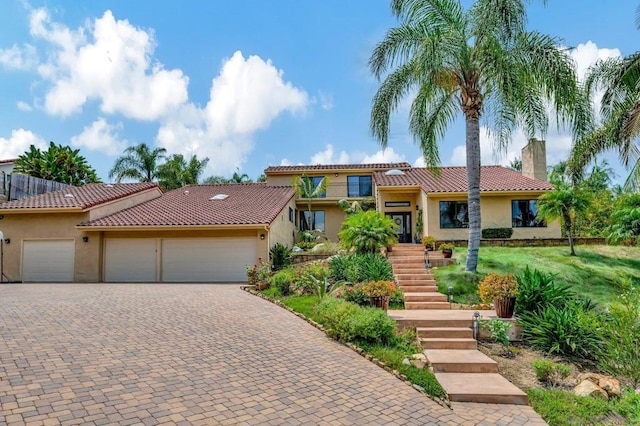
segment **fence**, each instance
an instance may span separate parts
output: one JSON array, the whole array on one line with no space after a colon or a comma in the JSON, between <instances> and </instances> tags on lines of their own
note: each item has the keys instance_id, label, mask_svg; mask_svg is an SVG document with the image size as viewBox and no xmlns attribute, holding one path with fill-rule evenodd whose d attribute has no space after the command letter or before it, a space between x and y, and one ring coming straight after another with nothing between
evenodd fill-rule
<instances>
[{"instance_id":1,"label":"fence","mask_svg":"<svg viewBox=\"0 0 640 426\"><path fill-rule=\"evenodd\" d=\"M16 200L31 196L38 195L50 192L61 190L69 187L70 185L58 182L43 179L15 173L9 176L8 192L7 196L9 201Z\"/></svg>"}]
</instances>

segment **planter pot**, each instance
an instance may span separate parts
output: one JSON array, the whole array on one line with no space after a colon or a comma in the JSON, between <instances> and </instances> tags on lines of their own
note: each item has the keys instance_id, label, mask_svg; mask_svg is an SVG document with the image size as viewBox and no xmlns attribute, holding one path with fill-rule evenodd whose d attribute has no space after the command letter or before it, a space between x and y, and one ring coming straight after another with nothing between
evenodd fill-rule
<instances>
[{"instance_id":1,"label":"planter pot","mask_svg":"<svg viewBox=\"0 0 640 426\"><path fill-rule=\"evenodd\" d=\"M379 308L385 310L383 311L387 311L389 307L390 296L380 296L376 297L370 297L370 300L371 306Z\"/></svg>"},{"instance_id":2,"label":"planter pot","mask_svg":"<svg viewBox=\"0 0 640 426\"><path fill-rule=\"evenodd\" d=\"M268 281L259 281L261 282L257 282L256 286L258 290L262 291L263 290L267 289L270 285Z\"/></svg>"},{"instance_id":3,"label":"planter pot","mask_svg":"<svg viewBox=\"0 0 640 426\"><path fill-rule=\"evenodd\" d=\"M442 250L443 257L446 258L451 258L452 256L453 250L451 249L445 249L447 250Z\"/></svg>"},{"instance_id":4,"label":"planter pot","mask_svg":"<svg viewBox=\"0 0 640 426\"><path fill-rule=\"evenodd\" d=\"M510 297L508 298L494 299L494 304L497 316L501 318L509 318L513 317L516 299L515 297Z\"/></svg>"}]
</instances>

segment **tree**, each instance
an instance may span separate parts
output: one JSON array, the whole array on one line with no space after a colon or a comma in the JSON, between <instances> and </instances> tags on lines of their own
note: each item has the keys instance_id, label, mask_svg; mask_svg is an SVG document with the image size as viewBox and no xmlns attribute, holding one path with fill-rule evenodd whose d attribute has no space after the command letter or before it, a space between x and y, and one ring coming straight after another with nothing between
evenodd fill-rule
<instances>
[{"instance_id":1,"label":"tree","mask_svg":"<svg viewBox=\"0 0 640 426\"><path fill-rule=\"evenodd\" d=\"M580 136L586 132L586 125L590 120L590 110L583 94L578 88L573 63L565 49L561 49L554 38L526 29L525 0L477 0L466 10L459 0L391 0L392 13L400 20L400 25L389 30L382 41L375 48L369 62L371 70L376 77L384 79L373 100L371 115L371 131L383 147L387 147L391 113L399 108L401 100L410 94L415 94L409 113L409 129L421 149L427 166L435 169L440 163L437 141L442 139L448 126L462 111L466 127L466 158L468 186L469 234L466 270L476 272L481 228L479 185L480 181L480 118L485 117L500 148L505 148L509 143L512 129L521 124L528 137L543 136L548 126L546 110L549 101L561 122L571 121L575 135Z\"/></svg>"},{"instance_id":2,"label":"tree","mask_svg":"<svg viewBox=\"0 0 640 426\"><path fill-rule=\"evenodd\" d=\"M354 248L356 252L363 254L366 253L378 253L382 247L386 247L397 243L397 224L389 217L379 212L373 211L360 212L348 215L343 223L342 228L338 235L342 243L345 248Z\"/></svg>"},{"instance_id":3,"label":"tree","mask_svg":"<svg viewBox=\"0 0 640 426\"><path fill-rule=\"evenodd\" d=\"M18 157L14 166L14 171L20 173L40 178L77 186L100 181L95 170L88 163L85 157L79 154L79 149L73 150L69 146L57 145L53 142L50 142L49 147L46 151L42 151L33 145L31 145L28 151Z\"/></svg>"},{"instance_id":4,"label":"tree","mask_svg":"<svg viewBox=\"0 0 640 426\"><path fill-rule=\"evenodd\" d=\"M123 151L123 155L116 159L113 167L109 172L109 178L115 178L116 182L120 182L124 179L130 179L142 182L152 182L157 178L158 162L165 158L166 149L160 147L152 150L143 142L138 145L128 147Z\"/></svg>"},{"instance_id":5,"label":"tree","mask_svg":"<svg viewBox=\"0 0 640 426\"><path fill-rule=\"evenodd\" d=\"M256 180L256 182L266 182L267 180L267 178L265 174L261 174Z\"/></svg>"},{"instance_id":6,"label":"tree","mask_svg":"<svg viewBox=\"0 0 640 426\"><path fill-rule=\"evenodd\" d=\"M370 208L375 206L375 201L372 197L368 197L360 201L356 200L350 203L347 199L342 199L338 201L338 206L348 215L358 213L364 211L368 211Z\"/></svg>"},{"instance_id":7,"label":"tree","mask_svg":"<svg viewBox=\"0 0 640 426\"><path fill-rule=\"evenodd\" d=\"M509 168L519 172L522 172L522 162L521 158L517 157L514 157L510 162Z\"/></svg>"},{"instance_id":8,"label":"tree","mask_svg":"<svg viewBox=\"0 0 640 426\"><path fill-rule=\"evenodd\" d=\"M640 194L622 194L616 201L613 212L611 216L611 224L607 229L607 240L611 243L619 243L623 242L632 244L636 244L640 234Z\"/></svg>"},{"instance_id":9,"label":"tree","mask_svg":"<svg viewBox=\"0 0 640 426\"><path fill-rule=\"evenodd\" d=\"M554 189L542 195L538 200L538 216L548 222L561 218L563 230L566 234L569 241L571 257L576 255L574 245L576 216L584 214L591 204L591 195L587 188L581 183L570 182L568 178L567 165L565 162L561 162L552 169L549 180L554 185Z\"/></svg>"},{"instance_id":10,"label":"tree","mask_svg":"<svg viewBox=\"0 0 640 426\"><path fill-rule=\"evenodd\" d=\"M225 184L229 183L229 179L228 179L223 176L217 175L212 175L214 176L210 176L205 179L204 179L203 183L211 185L216 184Z\"/></svg>"},{"instance_id":11,"label":"tree","mask_svg":"<svg viewBox=\"0 0 640 426\"><path fill-rule=\"evenodd\" d=\"M235 171L232 176L229 180L229 183L251 183L252 181L247 174L244 173L240 174L239 169L236 169L236 173Z\"/></svg>"},{"instance_id":12,"label":"tree","mask_svg":"<svg viewBox=\"0 0 640 426\"><path fill-rule=\"evenodd\" d=\"M209 160L209 158L198 160L196 155L193 155L187 163L183 155L179 154L173 154L167 158L166 162L157 167L157 175L159 179L159 185L164 191L179 188L186 185L193 184L197 184L198 180Z\"/></svg>"},{"instance_id":13,"label":"tree","mask_svg":"<svg viewBox=\"0 0 640 426\"><path fill-rule=\"evenodd\" d=\"M305 199L307 200L308 222L309 230L314 230L314 220L312 212L312 200L318 198L323 197L326 192L329 181L326 176L321 179L317 182L303 173L301 176L294 176L292 184L298 197Z\"/></svg>"}]
</instances>

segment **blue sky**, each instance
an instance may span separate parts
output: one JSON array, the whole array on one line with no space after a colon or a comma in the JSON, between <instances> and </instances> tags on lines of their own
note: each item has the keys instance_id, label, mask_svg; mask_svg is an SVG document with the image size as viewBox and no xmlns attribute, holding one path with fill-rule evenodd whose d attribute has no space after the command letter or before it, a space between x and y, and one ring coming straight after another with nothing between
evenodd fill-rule
<instances>
[{"instance_id":1,"label":"blue sky","mask_svg":"<svg viewBox=\"0 0 640 426\"><path fill-rule=\"evenodd\" d=\"M105 181L115 159L125 147L142 142L167 148L170 153L196 154L211 158L205 175L230 175L237 169L255 178L269 165L391 161L406 161L420 166L420 153L406 130L406 113L401 111L394 117L389 147L384 153L368 132L370 104L379 83L369 73L367 62L372 48L396 22L389 12L389 0L328 0L320 2L290 0L180 1L36 1L4 0L0 22L0 158L12 158L24 152L30 144L42 145L51 140L79 148ZM640 33L634 23L637 0L549 0L545 8L540 1L532 1L529 10L529 27L561 38L582 71L598 58L629 54L637 50ZM464 165L464 126L458 119L439 146L443 165ZM572 141L569 132L552 128L547 137L549 164L565 158ZM526 142L524 136L517 133L506 155L495 157L489 138L482 137L483 164L508 164ZM612 154L606 156L621 176L626 175Z\"/></svg>"}]
</instances>

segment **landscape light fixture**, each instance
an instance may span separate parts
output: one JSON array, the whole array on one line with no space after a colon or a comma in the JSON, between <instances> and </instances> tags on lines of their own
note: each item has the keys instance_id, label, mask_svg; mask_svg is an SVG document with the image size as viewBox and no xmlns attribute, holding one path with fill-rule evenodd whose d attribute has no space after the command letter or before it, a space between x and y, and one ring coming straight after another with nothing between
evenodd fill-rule
<instances>
[{"instance_id":1,"label":"landscape light fixture","mask_svg":"<svg viewBox=\"0 0 640 426\"><path fill-rule=\"evenodd\" d=\"M10 244L11 241L10 238L6 238L5 240L4 238L4 242L7 244Z\"/></svg>"},{"instance_id":2,"label":"landscape light fixture","mask_svg":"<svg viewBox=\"0 0 640 426\"><path fill-rule=\"evenodd\" d=\"M479 334L479 324L480 312L478 311L474 311L473 316L473 336L477 341Z\"/></svg>"},{"instance_id":3,"label":"landscape light fixture","mask_svg":"<svg viewBox=\"0 0 640 426\"><path fill-rule=\"evenodd\" d=\"M453 303L453 290L454 290L452 286L450 286L449 285L448 290L449 303Z\"/></svg>"}]
</instances>

